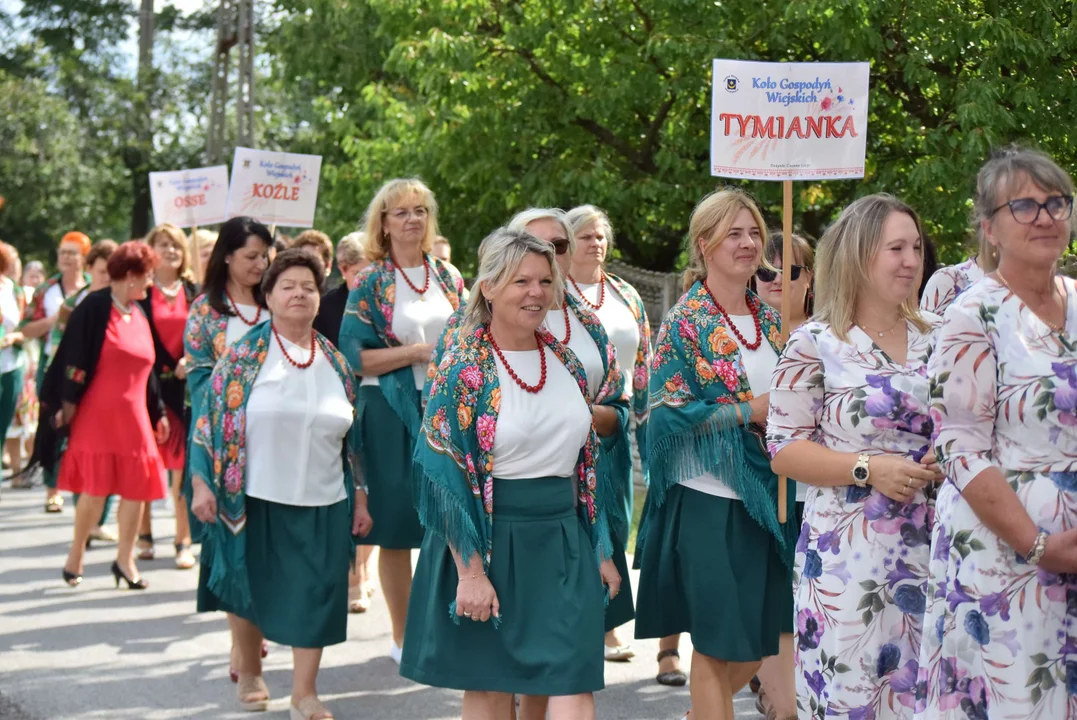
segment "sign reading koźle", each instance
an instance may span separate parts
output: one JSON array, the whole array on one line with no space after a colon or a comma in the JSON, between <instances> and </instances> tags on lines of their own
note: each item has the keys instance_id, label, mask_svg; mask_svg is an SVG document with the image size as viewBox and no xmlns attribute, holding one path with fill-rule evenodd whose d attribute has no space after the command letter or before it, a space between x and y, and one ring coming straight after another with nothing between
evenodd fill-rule
<instances>
[{"instance_id":1,"label":"sign reading ko\u017ale","mask_svg":"<svg viewBox=\"0 0 1077 720\"><path fill-rule=\"evenodd\" d=\"M193 227L223 222L226 218L226 189L228 185L228 170L226 165L162 172L149 173L152 206L156 225L168 223L180 227Z\"/></svg>"},{"instance_id":2,"label":"sign reading ko\u017ale","mask_svg":"<svg viewBox=\"0 0 1077 720\"><path fill-rule=\"evenodd\" d=\"M266 224L277 224L292 227L312 227L318 191L321 161L321 156L255 150L236 147L228 196L227 217L244 215L252 217Z\"/></svg>"},{"instance_id":3,"label":"sign reading ko\u017ale","mask_svg":"<svg viewBox=\"0 0 1077 720\"><path fill-rule=\"evenodd\" d=\"M769 63L715 59L713 63L713 87L711 145L712 176L767 180L807 180L859 178L864 176L868 107L869 63Z\"/></svg>"}]
</instances>

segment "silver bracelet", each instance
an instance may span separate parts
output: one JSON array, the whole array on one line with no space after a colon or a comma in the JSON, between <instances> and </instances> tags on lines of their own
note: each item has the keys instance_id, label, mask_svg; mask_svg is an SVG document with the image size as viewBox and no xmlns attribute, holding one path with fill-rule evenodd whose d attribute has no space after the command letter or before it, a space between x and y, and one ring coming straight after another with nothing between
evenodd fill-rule
<instances>
[{"instance_id":1,"label":"silver bracelet","mask_svg":"<svg viewBox=\"0 0 1077 720\"><path fill-rule=\"evenodd\" d=\"M1049 534L1045 531L1040 531L1036 537L1032 546L1025 558L1026 562L1035 566L1039 564L1045 552Z\"/></svg>"}]
</instances>

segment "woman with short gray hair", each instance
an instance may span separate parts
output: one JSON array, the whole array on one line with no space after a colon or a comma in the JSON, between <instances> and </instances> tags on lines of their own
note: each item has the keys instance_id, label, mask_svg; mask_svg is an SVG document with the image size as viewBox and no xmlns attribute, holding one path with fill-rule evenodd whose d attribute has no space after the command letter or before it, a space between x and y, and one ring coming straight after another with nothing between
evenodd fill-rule
<instances>
[{"instance_id":1,"label":"woman with short gray hair","mask_svg":"<svg viewBox=\"0 0 1077 720\"><path fill-rule=\"evenodd\" d=\"M424 640L405 644L401 675L425 684L465 690L462 717L466 720L511 717L513 694L549 697L552 720L594 718L593 692L603 688L602 643L602 584L616 597L621 582L610 558L608 526L596 474L599 441L593 430L587 379L577 357L542 326L547 312L563 291L552 245L525 232L499 229L486 240L479 277L455 343L448 348L433 381L414 458L417 474L417 507L426 532L413 585L406 635Z\"/></svg>"},{"instance_id":2,"label":"woman with short gray hair","mask_svg":"<svg viewBox=\"0 0 1077 720\"><path fill-rule=\"evenodd\" d=\"M999 256L997 269L956 299L946 312L934 356L928 368L935 451L949 481L939 493L933 532L927 611L917 687L918 718L944 720L1071 717L1077 672L1074 656L1074 599L1077 589L1077 439L1077 282L1056 274L1056 263L1073 237L1073 179L1051 159L1038 152L1008 147L990 159L979 172L974 215L986 240Z\"/></svg>"},{"instance_id":3,"label":"woman with short gray hair","mask_svg":"<svg viewBox=\"0 0 1077 720\"><path fill-rule=\"evenodd\" d=\"M605 264L613 243L612 224L604 211L592 205L583 205L568 211L565 219L572 233L575 245L565 290L599 319L615 350L618 364L626 376L626 389L632 400L632 409L636 423L635 434L639 448L644 444L649 399L650 327L644 304L637 291L626 281L605 271ZM625 553L631 528L634 489L630 431L626 423L618 440L628 452L617 454L618 463L611 463L611 479L615 495L609 507L615 559L624 576L628 577ZM606 660L626 661L635 655L632 648L617 636L616 628L635 618L630 591L622 594L622 601L606 609Z\"/></svg>"}]
</instances>

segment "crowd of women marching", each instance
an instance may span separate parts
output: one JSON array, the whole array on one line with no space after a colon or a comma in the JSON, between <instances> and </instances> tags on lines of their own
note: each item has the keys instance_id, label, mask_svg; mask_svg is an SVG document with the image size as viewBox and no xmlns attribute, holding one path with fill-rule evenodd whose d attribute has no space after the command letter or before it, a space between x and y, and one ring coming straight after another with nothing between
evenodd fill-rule
<instances>
[{"instance_id":1,"label":"crowd of women marching","mask_svg":"<svg viewBox=\"0 0 1077 720\"><path fill-rule=\"evenodd\" d=\"M659 638L658 681L683 686L678 638L691 635L691 718L732 720L734 695L750 683L769 718L946 719L1077 718L1077 285L1055 269L1074 236L1072 177L1042 153L1011 147L993 154L977 176L972 203L979 250L966 262L925 276L926 236L916 211L889 194L869 195L849 204L815 245L795 235L790 258L747 193L725 188L703 197L689 219L683 293L653 335L639 292L604 269L615 239L611 220L598 207L524 210L484 238L470 289L447 257L433 192L415 178L390 181L371 200L362 231L334 244L310 230L287 246L252 218L232 218L213 237L164 226L120 246L69 232L58 246L58 272L27 294L13 247L0 252L0 420L15 466L27 436L47 481L46 511L63 511L62 490L75 494L74 535L62 579L80 585L84 548L108 537L109 499L118 497L115 583L146 589L136 564L156 554L147 504L173 493L176 567L198 569L197 610L227 612L238 701L246 710L265 710L271 697L260 668L269 641L293 648L292 719L332 718L315 689L323 648L345 641L348 614L369 607L371 548L392 624L390 655L412 681L462 691L466 720L593 719L606 663L634 656L623 626L634 619L636 638ZM640 581L633 594L626 551L633 538L633 447L639 452L648 487L634 546ZM345 283L329 291L325 281L335 259ZM782 295L791 295L793 311L782 328ZM782 496L779 474L796 481Z\"/></svg>"}]
</instances>

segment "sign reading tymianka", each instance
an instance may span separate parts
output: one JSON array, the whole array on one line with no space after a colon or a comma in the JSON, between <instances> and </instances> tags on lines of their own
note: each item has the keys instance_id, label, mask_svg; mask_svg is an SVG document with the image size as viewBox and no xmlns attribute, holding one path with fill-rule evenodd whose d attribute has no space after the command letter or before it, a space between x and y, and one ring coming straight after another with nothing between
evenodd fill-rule
<instances>
[{"instance_id":1,"label":"sign reading tymianka","mask_svg":"<svg viewBox=\"0 0 1077 720\"><path fill-rule=\"evenodd\" d=\"M768 63L715 59L713 63L713 91L711 145L712 176L766 180L806 180L859 178L864 176L868 106L869 63Z\"/></svg>"}]
</instances>

